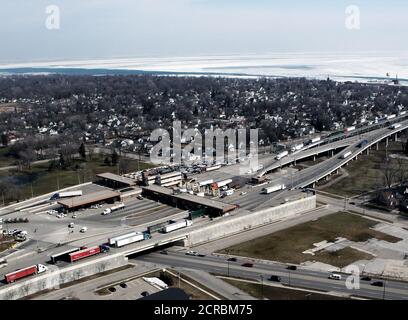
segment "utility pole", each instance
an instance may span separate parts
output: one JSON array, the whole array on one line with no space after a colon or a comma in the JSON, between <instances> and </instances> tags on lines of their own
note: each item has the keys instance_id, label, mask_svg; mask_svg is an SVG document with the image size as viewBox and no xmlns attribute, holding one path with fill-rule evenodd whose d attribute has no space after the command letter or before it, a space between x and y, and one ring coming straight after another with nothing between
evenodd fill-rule
<instances>
[{"instance_id":1,"label":"utility pole","mask_svg":"<svg viewBox=\"0 0 408 320\"><path fill-rule=\"evenodd\" d=\"M263 275L260 275L261 281L261 294L262 300L264 300L264 296L263 283Z\"/></svg>"},{"instance_id":2,"label":"utility pole","mask_svg":"<svg viewBox=\"0 0 408 320\"><path fill-rule=\"evenodd\" d=\"M227 264L227 268L228 272L227 270L228 278L230 275L230 270L229 265L230 259L229 261L230 258L229 253L229 249L227 252L228 257Z\"/></svg>"},{"instance_id":3,"label":"utility pole","mask_svg":"<svg viewBox=\"0 0 408 320\"><path fill-rule=\"evenodd\" d=\"M383 300L385 300L386 286L386 280L384 281L383 294Z\"/></svg>"}]
</instances>

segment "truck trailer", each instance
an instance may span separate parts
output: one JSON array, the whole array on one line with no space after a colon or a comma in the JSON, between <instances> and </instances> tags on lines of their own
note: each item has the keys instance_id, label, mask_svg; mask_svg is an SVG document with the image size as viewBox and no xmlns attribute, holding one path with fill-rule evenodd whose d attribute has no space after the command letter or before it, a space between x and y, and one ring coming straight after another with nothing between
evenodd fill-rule
<instances>
[{"instance_id":1,"label":"truck trailer","mask_svg":"<svg viewBox=\"0 0 408 320\"><path fill-rule=\"evenodd\" d=\"M267 187L262 189L262 193L267 194L268 194L278 191L286 189L286 186L283 184L278 184L280 185L270 186L272 187Z\"/></svg>"},{"instance_id":2,"label":"truck trailer","mask_svg":"<svg viewBox=\"0 0 408 320\"><path fill-rule=\"evenodd\" d=\"M42 273L47 271L48 269L49 268L41 264L38 264L9 273L5 275L5 279L6 283L11 283L19 279L27 277L31 275Z\"/></svg>"},{"instance_id":3,"label":"truck trailer","mask_svg":"<svg viewBox=\"0 0 408 320\"><path fill-rule=\"evenodd\" d=\"M185 227L190 226L194 223L190 220L184 219L183 220L166 225L163 229L164 234L165 233L168 233Z\"/></svg>"},{"instance_id":4,"label":"truck trailer","mask_svg":"<svg viewBox=\"0 0 408 320\"><path fill-rule=\"evenodd\" d=\"M71 197L82 196L83 194L82 190L75 190L77 191L73 191L61 192L53 194L50 200L57 200L63 198L67 198Z\"/></svg>"},{"instance_id":5,"label":"truck trailer","mask_svg":"<svg viewBox=\"0 0 408 320\"><path fill-rule=\"evenodd\" d=\"M349 151L347 152L340 157L343 159L345 159L349 157L352 153L353 152Z\"/></svg>"},{"instance_id":6,"label":"truck trailer","mask_svg":"<svg viewBox=\"0 0 408 320\"><path fill-rule=\"evenodd\" d=\"M120 204L114 206L110 208L105 209L102 214L105 215L106 215L113 212L118 210L123 209L125 208L125 204L124 203L120 203Z\"/></svg>"},{"instance_id":7,"label":"truck trailer","mask_svg":"<svg viewBox=\"0 0 408 320\"><path fill-rule=\"evenodd\" d=\"M122 235L116 237L110 238L108 240L109 245L114 246L116 242L122 239L123 239L134 236L138 233L136 232L132 232Z\"/></svg>"},{"instance_id":8,"label":"truck trailer","mask_svg":"<svg viewBox=\"0 0 408 320\"><path fill-rule=\"evenodd\" d=\"M125 238L117 240L115 244L115 247L119 248L124 246L130 244L138 242L145 240L147 240L151 238L149 233L148 232L144 232L142 233L138 233L135 235Z\"/></svg>"},{"instance_id":9,"label":"truck trailer","mask_svg":"<svg viewBox=\"0 0 408 320\"><path fill-rule=\"evenodd\" d=\"M86 248L69 254L69 260L71 263L89 257L105 252L109 251L109 247L103 246L94 246L96 247Z\"/></svg>"},{"instance_id":10,"label":"truck trailer","mask_svg":"<svg viewBox=\"0 0 408 320\"><path fill-rule=\"evenodd\" d=\"M288 156L289 152L288 151L284 151L280 153L275 157L276 160L280 160L285 157Z\"/></svg>"}]
</instances>

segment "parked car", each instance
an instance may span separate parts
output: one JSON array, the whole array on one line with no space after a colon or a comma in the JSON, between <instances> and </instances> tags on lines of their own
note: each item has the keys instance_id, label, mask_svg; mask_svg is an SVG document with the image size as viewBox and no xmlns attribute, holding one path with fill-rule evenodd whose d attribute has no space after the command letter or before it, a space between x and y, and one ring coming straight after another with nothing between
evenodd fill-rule
<instances>
[{"instance_id":1,"label":"parked car","mask_svg":"<svg viewBox=\"0 0 408 320\"><path fill-rule=\"evenodd\" d=\"M281 277L280 277L276 275L271 275L269 279L271 281L277 282L281 282Z\"/></svg>"}]
</instances>

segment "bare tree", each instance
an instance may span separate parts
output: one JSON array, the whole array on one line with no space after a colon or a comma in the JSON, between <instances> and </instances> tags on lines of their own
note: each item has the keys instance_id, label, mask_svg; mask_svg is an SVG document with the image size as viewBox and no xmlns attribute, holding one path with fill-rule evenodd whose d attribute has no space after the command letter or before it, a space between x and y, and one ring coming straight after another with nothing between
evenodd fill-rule
<instances>
[{"instance_id":1,"label":"bare tree","mask_svg":"<svg viewBox=\"0 0 408 320\"><path fill-rule=\"evenodd\" d=\"M383 180L385 185L387 188L391 188L395 180L396 176L396 171L390 159L386 160L383 166L382 167Z\"/></svg>"}]
</instances>

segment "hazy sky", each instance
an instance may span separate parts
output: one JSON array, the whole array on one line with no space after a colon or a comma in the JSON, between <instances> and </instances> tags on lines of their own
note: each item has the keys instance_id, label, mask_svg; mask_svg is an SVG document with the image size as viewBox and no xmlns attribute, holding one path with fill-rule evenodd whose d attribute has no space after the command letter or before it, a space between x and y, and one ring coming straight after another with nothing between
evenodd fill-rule
<instances>
[{"instance_id":1,"label":"hazy sky","mask_svg":"<svg viewBox=\"0 0 408 320\"><path fill-rule=\"evenodd\" d=\"M0 62L71 59L104 58L145 56L180 56L265 53L272 52L301 52L342 51L350 53L364 51L408 51L407 35L408 31L408 1L404 0L284 0L108 0L0 0ZM346 7L350 5L356 5L360 8L361 18L361 29L351 31L345 28ZM57 5L60 9L60 30L48 30L45 26L47 15L45 11L48 5Z\"/></svg>"}]
</instances>

